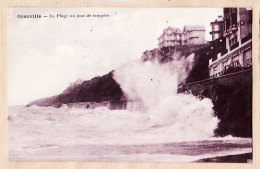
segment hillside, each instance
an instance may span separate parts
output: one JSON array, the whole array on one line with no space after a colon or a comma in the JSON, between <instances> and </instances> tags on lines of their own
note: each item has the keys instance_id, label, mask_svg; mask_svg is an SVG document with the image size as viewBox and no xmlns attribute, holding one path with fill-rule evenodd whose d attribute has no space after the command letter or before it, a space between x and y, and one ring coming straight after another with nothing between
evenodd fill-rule
<instances>
[{"instance_id":1,"label":"hillside","mask_svg":"<svg viewBox=\"0 0 260 169\"><path fill-rule=\"evenodd\" d=\"M50 106L60 107L63 104L69 103L86 102L97 102L111 100L118 100L123 99L124 95L120 87L113 78L113 71L101 77L96 77L90 80L86 81L84 81L75 85L70 86L60 94L59 95L41 99L34 101L28 104L27 107L30 106L34 105L41 106L45 107Z\"/></svg>"}]
</instances>

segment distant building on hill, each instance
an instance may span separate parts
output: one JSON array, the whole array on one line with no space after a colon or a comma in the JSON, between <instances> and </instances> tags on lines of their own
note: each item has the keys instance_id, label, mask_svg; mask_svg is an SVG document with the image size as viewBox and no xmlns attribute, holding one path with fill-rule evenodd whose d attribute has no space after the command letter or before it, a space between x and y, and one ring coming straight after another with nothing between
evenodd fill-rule
<instances>
[{"instance_id":1,"label":"distant building on hill","mask_svg":"<svg viewBox=\"0 0 260 169\"><path fill-rule=\"evenodd\" d=\"M211 59L209 61L209 74L211 78L217 77L222 75L249 68L252 66L252 9L244 8L224 8L223 12L224 14L224 29L222 33L223 37L218 38L217 40L221 40L221 39L225 40L225 49L221 51L222 50L217 50L219 47L219 45L211 45L212 50L217 51L217 57L211 56Z\"/></svg>"},{"instance_id":2,"label":"distant building on hill","mask_svg":"<svg viewBox=\"0 0 260 169\"><path fill-rule=\"evenodd\" d=\"M184 44L188 45L191 44L204 44L208 42L205 39L205 27L201 25L186 25L185 27L184 25L183 32L183 38Z\"/></svg>"},{"instance_id":3,"label":"distant building on hill","mask_svg":"<svg viewBox=\"0 0 260 169\"><path fill-rule=\"evenodd\" d=\"M189 26L184 26L184 27L182 32L179 28L171 27L169 25L169 27L163 30L163 34L158 38L158 45L160 49L178 46L182 45L197 44L203 44L207 43L205 39L205 27L201 25L191 25Z\"/></svg>"},{"instance_id":4,"label":"distant building on hill","mask_svg":"<svg viewBox=\"0 0 260 169\"><path fill-rule=\"evenodd\" d=\"M182 31L181 33L180 29L172 27L169 26L168 28L164 29L163 33L158 39L158 44L159 48L168 47L172 47L180 45L182 45L183 40L182 35Z\"/></svg>"}]
</instances>

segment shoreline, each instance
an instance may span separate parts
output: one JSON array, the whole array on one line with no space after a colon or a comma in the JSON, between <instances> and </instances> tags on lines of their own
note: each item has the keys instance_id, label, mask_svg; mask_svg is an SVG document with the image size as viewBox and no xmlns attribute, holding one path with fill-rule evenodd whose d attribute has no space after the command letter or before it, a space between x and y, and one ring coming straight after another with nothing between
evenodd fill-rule
<instances>
[{"instance_id":1,"label":"shoreline","mask_svg":"<svg viewBox=\"0 0 260 169\"><path fill-rule=\"evenodd\" d=\"M245 153L241 154L233 155L222 156L218 156L210 158L206 158L195 161L193 162L204 162L221 163L252 163L252 153Z\"/></svg>"}]
</instances>

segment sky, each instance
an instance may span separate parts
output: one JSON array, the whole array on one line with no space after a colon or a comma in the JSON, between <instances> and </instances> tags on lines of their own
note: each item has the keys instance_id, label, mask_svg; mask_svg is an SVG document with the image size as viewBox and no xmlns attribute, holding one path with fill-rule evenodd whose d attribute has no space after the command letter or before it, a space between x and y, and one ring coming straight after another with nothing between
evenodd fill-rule
<instances>
[{"instance_id":1,"label":"sky","mask_svg":"<svg viewBox=\"0 0 260 169\"><path fill-rule=\"evenodd\" d=\"M214 21L219 15L223 15L223 8L9 8L8 15L8 105L23 105L40 98L56 95L60 93L72 82L76 81L77 79L88 80L96 76L101 76L118 67L132 60L140 59L144 51L156 48L158 44L157 39L168 26L178 27L181 31L184 25L204 25L206 29L206 40L211 40L210 31L210 22ZM96 17L70 18L70 15L78 15L100 15L105 14L110 16L101 18ZM43 16L40 18L18 18L18 15L32 15L37 14ZM68 15L68 18L57 17L57 14ZM54 18L50 18L49 15L54 15Z\"/></svg>"}]
</instances>

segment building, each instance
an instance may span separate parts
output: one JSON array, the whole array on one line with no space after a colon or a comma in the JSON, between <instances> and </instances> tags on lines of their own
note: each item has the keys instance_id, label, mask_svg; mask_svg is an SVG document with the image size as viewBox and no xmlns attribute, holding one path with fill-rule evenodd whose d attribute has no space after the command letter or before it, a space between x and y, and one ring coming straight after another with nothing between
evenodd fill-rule
<instances>
[{"instance_id":1,"label":"building","mask_svg":"<svg viewBox=\"0 0 260 169\"><path fill-rule=\"evenodd\" d=\"M186 25L185 27L184 25L183 32L183 41L185 45L194 44L204 44L208 42L205 39L205 27L201 25Z\"/></svg>"},{"instance_id":2,"label":"building","mask_svg":"<svg viewBox=\"0 0 260 169\"><path fill-rule=\"evenodd\" d=\"M209 74L211 78L217 77L232 72L249 68L252 66L252 9L244 8L224 8L223 12L224 14L224 23L223 38L225 38L226 45L225 47L226 52L218 51L216 59L212 57L209 61Z\"/></svg>"},{"instance_id":3,"label":"building","mask_svg":"<svg viewBox=\"0 0 260 169\"><path fill-rule=\"evenodd\" d=\"M212 41L210 42L210 46L209 55L212 59L212 61L215 61L217 59L218 55L220 55L222 56L227 53L226 44L226 38L223 36L224 32L224 24L225 26L224 17L222 16L218 16L218 18L214 21L210 23L212 32L211 30L210 34L212 35Z\"/></svg>"},{"instance_id":4,"label":"building","mask_svg":"<svg viewBox=\"0 0 260 169\"><path fill-rule=\"evenodd\" d=\"M182 40L183 42L182 35L182 31L181 33L180 29L172 27L169 26L168 28L164 29L163 33L158 39L158 44L159 48L168 47L173 47L175 46L182 45Z\"/></svg>"},{"instance_id":5,"label":"building","mask_svg":"<svg viewBox=\"0 0 260 169\"><path fill-rule=\"evenodd\" d=\"M178 46L182 45L197 44L203 44L207 43L205 39L205 27L200 25L195 25L191 26L184 26L183 31L182 31L178 28L171 27L169 26L168 28L164 29L163 33L158 39L158 45L160 49L165 48Z\"/></svg>"},{"instance_id":6,"label":"building","mask_svg":"<svg viewBox=\"0 0 260 169\"><path fill-rule=\"evenodd\" d=\"M212 41L213 41L223 36L224 26L224 20L223 16L218 16L218 17L215 21L210 23L212 31L210 33L212 36Z\"/></svg>"}]
</instances>

